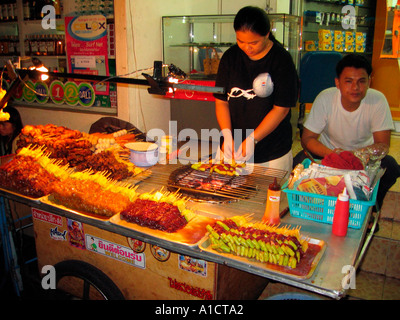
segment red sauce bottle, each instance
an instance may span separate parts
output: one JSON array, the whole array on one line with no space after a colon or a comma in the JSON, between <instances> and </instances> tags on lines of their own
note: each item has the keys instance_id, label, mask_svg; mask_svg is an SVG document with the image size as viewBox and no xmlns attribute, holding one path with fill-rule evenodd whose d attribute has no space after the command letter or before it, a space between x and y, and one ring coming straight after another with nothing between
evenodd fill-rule
<instances>
[{"instance_id":1,"label":"red sauce bottle","mask_svg":"<svg viewBox=\"0 0 400 320\"><path fill-rule=\"evenodd\" d=\"M338 199L337 199L335 208L332 229L332 233L338 236L346 236L348 227L349 215L349 196L347 192L346 188L344 188L343 193L339 194Z\"/></svg>"}]
</instances>

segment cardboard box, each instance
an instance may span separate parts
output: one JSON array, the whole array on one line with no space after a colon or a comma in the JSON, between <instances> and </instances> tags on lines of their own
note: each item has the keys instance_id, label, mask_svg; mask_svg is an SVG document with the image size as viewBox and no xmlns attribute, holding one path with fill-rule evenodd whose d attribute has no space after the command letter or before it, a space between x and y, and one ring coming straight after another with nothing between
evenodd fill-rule
<instances>
[{"instance_id":1,"label":"cardboard box","mask_svg":"<svg viewBox=\"0 0 400 320\"><path fill-rule=\"evenodd\" d=\"M350 43L355 42L355 33L352 31L346 31L345 34L345 41L346 43Z\"/></svg>"},{"instance_id":2,"label":"cardboard box","mask_svg":"<svg viewBox=\"0 0 400 320\"><path fill-rule=\"evenodd\" d=\"M366 47L365 43L359 43L361 44L356 44L355 47L355 51L358 53L365 53Z\"/></svg>"},{"instance_id":3,"label":"cardboard box","mask_svg":"<svg viewBox=\"0 0 400 320\"><path fill-rule=\"evenodd\" d=\"M334 33L334 42L341 42L343 41L344 43L345 37L345 32L339 30L335 30Z\"/></svg>"},{"instance_id":4,"label":"cardboard box","mask_svg":"<svg viewBox=\"0 0 400 320\"><path fill-rule=\"evenodd\" d=\"M345 44L345 50L343 51L348 52L355 52L355 43L351 43L347 42Z\"/></svg>"},{"instance_id":5,"label":"cardboard box","mask_svg":"<svg viewBox=\"0 0 400 320\"><path fill-rule=\"evenodd\" d=\"M333 41L334 37L334 35L333 30L321 29L318 31L319 41L322 42L328 42Z\"/></svg>"},{"instance_id":6,"label":"cardboard box","mask_svg":"<svg viewBox=\"0 0 400 320\"><path fill-rule=\"evenodd\" d=\"M320 41L318 44L318 49L321 51L333 51L333 42L331 41Z\"/></svg>"},{"instance_id":7,"label":"cardboard box","mask_svg":"<svg viewBox=\"0 0 400 320\"><path fill-rule=\"evenodd\" d=\"M317 45L315 41L309 40L310 41L305 41L305 50L308 51L316 51L317 49Z\"/></svg>"},{"instance_id":8,"label":"cardboard box","mask_svg":"<svg viewBox=\"0 0 400 320\"><path fill-rule=\"evenodd\" d=\"M366 40L366 33L362 32L356 32L355 36L355 40L356 44L365 44Z\"/></svg>"},{"instance_id":9,"label":"cardboard box","mask_svg":"<svg viewBox=\"0 0 400 320\"><path fill-rule=\"evenodd\" d=\"M334 51L339 52L343 52L344 50L344 42L342 41L338 42L334 42Z\"/></svg>"}]
</instances>

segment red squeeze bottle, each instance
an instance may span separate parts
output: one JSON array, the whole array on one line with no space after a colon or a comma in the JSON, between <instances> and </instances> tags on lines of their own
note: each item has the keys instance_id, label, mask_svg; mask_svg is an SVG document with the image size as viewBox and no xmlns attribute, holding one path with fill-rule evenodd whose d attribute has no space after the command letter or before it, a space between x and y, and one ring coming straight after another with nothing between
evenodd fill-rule
<instances>
[{"instance_id":1,"label":"red squeeze bottle","mask_svg":"<svg viewBox=\"0 0 400 320\"><path fill-rule=\"evenodd\" d=\"M337 199L334 213L332 229L332 233L338 236L346 236L348 227L349 215L349 196L347 192L346 188L344 188L343 193L339 194L338 198Z\"/></svg>"},{"instance_id":2,"label":"red squeeze bottle","mask_svg":"<svg viewBox=\"0 0 400 320\"><path fill-rule=\"evenodd\" d=\"M280 223L280 219L279 215L280 211L280 200L281 188L280 186L277 182L277 178L274 178L274 182L273 183L269 185L269 188L267 194L267 202L263 218L262 219L263 222L266 223L273 225L277 225Z\"/></svg>"}]
</instances>

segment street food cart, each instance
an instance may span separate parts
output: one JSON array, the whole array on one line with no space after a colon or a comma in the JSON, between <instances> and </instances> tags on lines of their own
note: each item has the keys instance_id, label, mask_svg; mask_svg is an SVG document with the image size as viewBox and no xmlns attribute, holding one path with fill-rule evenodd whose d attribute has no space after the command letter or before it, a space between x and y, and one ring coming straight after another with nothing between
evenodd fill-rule
<instances>
[{"instance_id":1,"label":"street food cart","mask_svg":"<svg viewBox=\"0 0 400 320\"><path fill-rule=\"evenodd\" d=\"M216 220L245 215L251 217L252 221L261 221L264 211L268 186L276 177L280 183L284 182L286 172L256 167L251 174L250 191L244 198L229 194L228 199L214 198L202 195L199 200L194 198L187 203L197 216L186 227L176 233L169 233L144 227L121 219L119 214L108 217L73 210L56 203L49 196L33 199L5 189L0 189L1 197L31 206L39 269L54 266L58 287L78 297L117 299L257 299L269 281L274 280L330 298L341 299L355 283L355 272L370 240L372 234L366 235L370 210L358 229L349 228L346 238L332 235L330 224L301 219L286 213L281 220L281 225L300 226L302 235L320 248L312 258L308 267L303 273L297 274L286 268L277 268L269 264L212 250L206 226ZM137 192L143 193L170 187L172 177L187 166L179 163L163 165L159 164L148 168L135 177ZM286 196L282 193L281 209L288 207Z\"/></svg>"}]
</instances>

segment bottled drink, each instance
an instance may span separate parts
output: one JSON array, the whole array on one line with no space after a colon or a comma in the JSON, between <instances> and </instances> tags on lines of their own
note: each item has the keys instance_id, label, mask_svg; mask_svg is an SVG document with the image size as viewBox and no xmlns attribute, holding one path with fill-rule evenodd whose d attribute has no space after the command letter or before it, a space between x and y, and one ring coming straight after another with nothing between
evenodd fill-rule
<instances>
[{"instance_id":1,"label":"bottled drink","mask_svg":"<svg viewBox=\"0 0 400 320\"><path fill-rule=\"evenodd\" d=\"M3 21L7 21L9 20L8 11L8 3L4 3L1 8L2 8L2 13Z\"/></svg>"},{"instance_id":2,"label":"bottled drink","mask_svg":"<svg viewBox=\"0 0 400 320\"><path fill-rule=\"evenodd\" d=\"M47 42L47 46L46 44L47 50L47 55L51 56L55 55L55 40L54 35L48 35Z\"/></svg>"},{"instance_id":3,"label":"bottled drink","mask_svg":"<svg viewBox=\"0 0 400 320\"><path fill-rule=\"evenodd\" d=\"M59 19L61 18L62 8L61 0L53 0L53 4L55 9L56 14L56 18Z\"/></svg>"},{"instance_id":4,"label":"bottled drink","mask_svg":"<svg viewBox=\"0 0 400 320\"><path fill-rule=\"evenodd\" d=\"M38 37L37 35L33 35L30 37L30 41L31 55L35 55L35 56L39 55L39 48Z\"/></svg>"},{"instance_id":5,"label":"bottled drink","mask_svg":"<svg viewBox=\"0 0 400 320\"><path fill-rule=\"evenodd\" d=\"M25 0L23 4L23 8L24 20L30 20L31 18L31 14L30 5L29 1Z\"/></svg>"},{"instance_id":6,"label":"bottled drink","mask_svg":"<svg viewBox=\"0 0 400 320\"><path fill-rule=\"evenodd\" d=\"M267 202L266 207L262 221L265 223L271 224L275 224L276 225L280 223L280 219L279 215L280 211L280 202L281 188L280 186L277 182L277 178L274 178L274 182L271 184L269 186L267 194Z\"/></svg>"},{"instance_id":7,"label":"bottled drink","mask_svg":"<svg viewBox=\"0 0 400 320\"><path fill-rule=\"evenodd\" d=\"M28 35L25 35L24 46L25 51L25 55L30 56L31 54L31 46L30 39Z\"/></svg>"},{"instance_id":8,"label":"bottled drink","mask_svg":"<svg viewBox=\"0 0 400 320\"><path fill-rule=\"evenodd\" d=\"M65 36L61 35L58 35L56 38L56 45L55 49L56 51L56 55L65 55Z\"/></svg>"},{"instance_id":9,"label":"bottled drink","mask_svg":"<svg viewBox=\"0 0 400 320\"><path fill-rule=\"evenodd\" d=\"M38 35L38 40L39 44L38 49L38 55L47 55L47 40L45 35L40 35L39 37Z\"/></svg>"},{"instance_id":10,"label":"bottled drink","mask_svg":"<svg viewBox=\"0 0 400 320\"><path fill-rule=\"evenodd\" d=\"M14 36L14 49L15 55L20 55L20 43L19 38L18 36Z\"/></svg>"},{"instance_id":11,"label":"bottled drink","mask_svg":"<svg viewBox=\"0 0 400 320\"><path fill-rule=\"evenodd\" d=\"M338 236L346 236L348 227L349 215L349 196L347 192L346 188L344 188L343 193L339 194L338 198L336 202L333 221L332 229L332 233Z\"/></svg>"}]
</instances>

